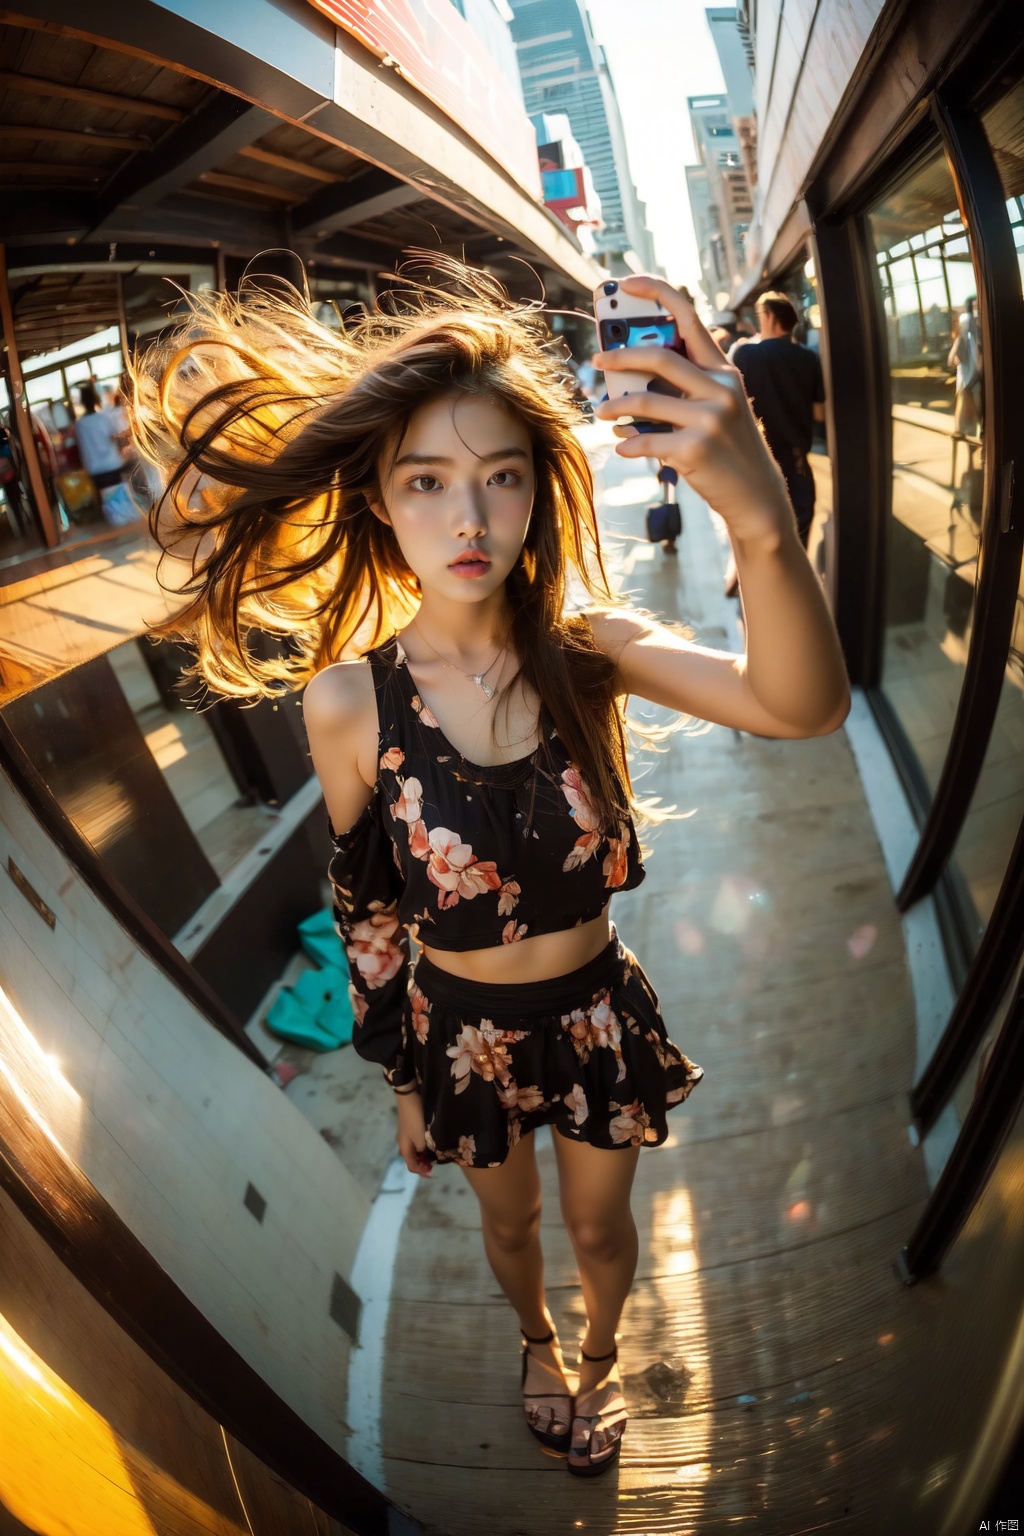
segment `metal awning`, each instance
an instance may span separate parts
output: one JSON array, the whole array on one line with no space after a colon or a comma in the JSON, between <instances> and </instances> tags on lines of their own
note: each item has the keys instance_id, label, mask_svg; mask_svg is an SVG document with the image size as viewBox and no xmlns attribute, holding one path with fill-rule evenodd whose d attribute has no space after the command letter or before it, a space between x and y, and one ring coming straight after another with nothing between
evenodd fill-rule
<instances>
[{"instance_id":1,"label":"metal awning","mask_svg":"<svg viewBox=\"0 0 1024 1536\"><path fill-rule=\"evenodd\" d=\"M433 247L492 267L514 254L534 264L546 282L575 289L590 287L599 275L562 226L447 116L365 48L301 0L252 0L244 15L210 8L216 34L188 18L186 4L94 4L84 34L80 9L69 0L41 0L32 18L6 14L0 32L0 177L9 268L14 271L84 251L118 262L127 246L144 259L146 243L209 248L244 256L272 248L294 249L308 266L389 268L405 245ZM90 285L81 275L63 282L36 280L20 299L32 309L47 291L54 304L85 305Z\"/></svg>"}]
</instances>

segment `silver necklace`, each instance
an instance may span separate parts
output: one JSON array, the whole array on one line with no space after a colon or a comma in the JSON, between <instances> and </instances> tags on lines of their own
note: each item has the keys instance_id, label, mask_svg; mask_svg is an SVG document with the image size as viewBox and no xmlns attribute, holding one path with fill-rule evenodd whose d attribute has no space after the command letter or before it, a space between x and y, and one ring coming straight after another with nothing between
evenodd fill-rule
<instances>
[{"instance_id":1,"label":"silver necklace","mask_svg":"<svg viewBox=\"0 0 1024 1536\"><path fill-rule=\"evenodd\" d=\"M418 633L428 647L447 669L455 671L473 682L483 693L488 700L492 699L496 689L486 682L486 678L507 651L507 643L501 649L487 668L480 672L468 672L452 663L440 653L435 648L418 627L414 619L410 627L416 627Z\"/></svg>"}]
</instances>

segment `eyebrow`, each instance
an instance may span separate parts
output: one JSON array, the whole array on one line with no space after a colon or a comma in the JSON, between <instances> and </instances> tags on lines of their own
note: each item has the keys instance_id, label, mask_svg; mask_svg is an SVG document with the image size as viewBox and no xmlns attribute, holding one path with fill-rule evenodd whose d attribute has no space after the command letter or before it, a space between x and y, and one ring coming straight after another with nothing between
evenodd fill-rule
<instances>
[{"instance_id":1,"label":"eyebrow","mask_svg":"<svg viewBox=\"0 0 1024 1536\"><path fill-rule=\"evenodd\" d=\"M411 464L442 466L451 465L454 461L448 457L415 453L408 453L396 460L395 467ZM518 447L509 447L486 454L477 456L480 462L486 464L510 457L517 457L525 460L529 457L526 451Z\"/></svg>"}]
</instances>

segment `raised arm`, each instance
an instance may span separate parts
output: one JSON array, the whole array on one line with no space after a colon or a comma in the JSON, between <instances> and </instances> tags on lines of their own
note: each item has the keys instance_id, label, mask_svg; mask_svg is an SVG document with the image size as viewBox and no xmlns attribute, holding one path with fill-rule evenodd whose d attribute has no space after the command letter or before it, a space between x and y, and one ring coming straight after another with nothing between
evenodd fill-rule
<instances>
[{"instance_id":1,"label":"raised arm","mask_svg":"<svg viewBox=\"0 0 1024 1536\"><path fill-rule=\"evenodd\" d=\"M668 284L650 277L630 277L621 283L627 292L659 300L675 316L689 359L659 348L618 349L595 357L595 364L608 372L620 368L653 373L684 391L681 398L652 393L643 396L642 416L669 424L671 432L639 435L632 427L617 428L619 455L625 458L656 456L674 469L726 520L734 548L743 601L747 653L741 657L690 644L662 626L627 612L593 616L598 644L617 660L622 689L703 719L768 736L797 737L825 734L839 727L849 710L849 687L839 641L818 580L800 544L785 485L750 409L738 371L729 365L689 304ZM595 412L608 420L623 414L622 402L599 403Z\"/></svg>"}]
</instances>

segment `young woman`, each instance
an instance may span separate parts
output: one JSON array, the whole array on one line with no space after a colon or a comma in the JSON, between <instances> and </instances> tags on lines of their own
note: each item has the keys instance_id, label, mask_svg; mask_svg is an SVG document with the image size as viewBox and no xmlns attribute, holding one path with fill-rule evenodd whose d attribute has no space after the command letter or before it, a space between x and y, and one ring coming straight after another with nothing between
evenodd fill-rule
<instances>
[{"instance_id":1,"label":"young woman","mask_svg":"<svg viewBox=\"0 0 1024 1536\"><path fill-rule=\"evenodd\" d=\"M428 1177L434 1162L458 1162L479 1200L486 1255L523 1328L522 1389L527 1425L546 1448L566 1452L569 1472L593 1476L614 1463L627 1417L616 1364L616 1330L638 1258L629 1195L640 1147L665 1141L667 1109L684 1101L703 1074L667 1036L653 988L608 921L610 896L643 880L626 752L623 701L631 693L699 718L766 736L805 737L835 730L849 707L845 671L832 623L799 541L786 493L737 380L688 303L663 281L627 278L626 291L661 301L676 318L691 360L655 348L628 361L680 387L682 397L647 396L643 412L672 428L657 437L620 430L623 458L656 453L727 519L742 583L749 650L743 657L699 647L615 600L602 571L589 464L573 430L579 415L537 317L464 268L450 268L457 292L418 291L397 315L372 317L340 336L317 327L300 302L199 300L191 336L138 380L136 415L149 452L175 471L155 528L166 548L188 564L191 605L176 625L197 647L196 671L215 689L254 697L308 678L303 704L310 748L331 820L336 920L350 961L358 1052L380 1063L397 1101L399 1149L409 1170ZM540 1194L532 1131L552 1124L563 1215L578 1263L588 1319L574 1394L545 1301L539 1232ZM286 656L261 660L244 640L250 626L290 636ZM591 595L589 612L564 613L568 574ZM611 371L625 360L615 351L593 361ZM409 934L420 954L411 974Z\"/></svg>"}]
</instances>

